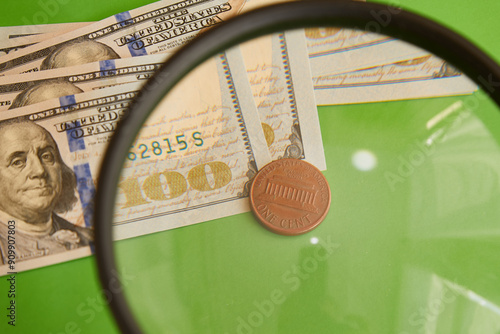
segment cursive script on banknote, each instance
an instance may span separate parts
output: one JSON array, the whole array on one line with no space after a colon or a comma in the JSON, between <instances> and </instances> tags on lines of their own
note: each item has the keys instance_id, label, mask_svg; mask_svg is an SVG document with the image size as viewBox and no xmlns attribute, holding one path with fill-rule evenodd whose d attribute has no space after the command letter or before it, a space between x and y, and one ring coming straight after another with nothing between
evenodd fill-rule
<instances>
[{"instance_id":1,"label":"cursive script on banknote","mask_svg":"<svg viewBox=\"0 0 500 334\"><path fill-rule=\"evenodd\" d=\"M324 154L314 93L308 64L307 51L303 30L294 30L261 37L242 44L240 48L250 83L272 159L293 158L304 159L322 169L326 169Z\"/></svg>"},{"instance_id":2,"label":"cursive script on banknote","mask_svg":"<svg viewBox=\"0 0 500 334\"><path fill-rule=\"evenodd\" d=\"M197 68L185 78L167 95L144 125L134 143L122 173L118 198L114 231L116 238L120 239L187 225L238 213L248 211L248 192L249 182L260 168L271 161L257 111L255 107L245 73L231 68L231 50L209 60Z\"/></svg>"},{"instance_id":3,"label":"cursive script on banknote","mask_svg":"<svg viewBox=\"0 0 500 334\"><path fill-rule=\"evenodd\" d=\"M331 75L390 63L425 55L428 53L417 47L392 37L375 33L359 30L343 28L329 27L324 28L311 28L305 29L306 38L310 61L312 76L327 75Z\"/></svg>"},{"instance_id":4,"label":"cursive script on banknote","mask_svg":"<svg viewBox=\"0 0 500 334\"><path fill-rule=\"evenodd\" d=\"M334 75L318 75L313 77L313 81L317 103L321 105L328 105L387 101L417 98L469 94L475 91L478 87L468 77L440 58L430 55L375 67Z\"/></svg>"}]
</instances>

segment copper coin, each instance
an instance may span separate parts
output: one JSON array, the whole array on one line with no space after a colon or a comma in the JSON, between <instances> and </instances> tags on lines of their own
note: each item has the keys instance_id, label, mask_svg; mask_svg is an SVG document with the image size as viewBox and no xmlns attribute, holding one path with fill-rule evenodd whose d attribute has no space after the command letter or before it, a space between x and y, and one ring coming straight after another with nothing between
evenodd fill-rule
<instances>
[{"instance_id":1,"label":"copper coin","mask_svg":"<svg viewBox=\"0 0 500 334\"><path fill-rule=\"evenodd\" d=\"M330 190L327 180L319 170L309 163L298 159L279 159L264 166L256 175L250 189L250 199L252 211L261 223L273 232L284 235L299 235L310 231L319 225L324 219L329 209L331 198Z\"/></svg>"}]
</instances>

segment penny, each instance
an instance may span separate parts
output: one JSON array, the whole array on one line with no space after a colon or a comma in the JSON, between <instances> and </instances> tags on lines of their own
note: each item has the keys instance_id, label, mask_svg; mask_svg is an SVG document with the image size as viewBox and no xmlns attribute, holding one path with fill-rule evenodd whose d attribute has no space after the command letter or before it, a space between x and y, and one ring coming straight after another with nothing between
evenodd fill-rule
<instances>
[{"instance_id":1,"label":"penny","mask_svg":"<svg viewBox=\"0 0 500 334\"><path fill-rule=\"evenodd\" d=\"M274 232L283 235L299 235L310 231L318 226L325 218L330 206L331 198L330 188L326 179L318 169L309 163L298 159L279 159L264 166L256 175L250 189L250 201L252 210L256 217L265 227Z\"/></svg>"}]
</instances>

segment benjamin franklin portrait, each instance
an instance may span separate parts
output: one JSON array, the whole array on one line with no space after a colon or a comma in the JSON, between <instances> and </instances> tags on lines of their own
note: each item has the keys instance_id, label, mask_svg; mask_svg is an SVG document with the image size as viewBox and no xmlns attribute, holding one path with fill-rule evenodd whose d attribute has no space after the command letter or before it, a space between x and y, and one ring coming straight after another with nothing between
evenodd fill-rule
<instances>
[{"instance_id":1,"label":"benjamin franklin portrait","mask_svg":"<svg viewBox=\"0 0 500 334\"><path fill-rule=\"evenodd\" d=\"M80 65L104 60L117 59L121 57L110 47L102 43L90 40L84 40L82 41L77 41L65 43L47 56L42 63L40 67L41 70L45 70Z\"/></svg>"},{"instance_id":2,"label":"benjamin franklin portrait","mask_svg":"<svg viewBox=\"0 0 500 334\"><path fill-rule=\"evenodd\" d=\"M42 127L32 122L23 120L9 120L0 122L0 263L6 264L8 257L8 241L9 221L15 221L15 232L16 262L20 261L63 252L69 250L89 245L93 238L91 229L74 225L58 215L70 211L78 200L75 194L76 188L76 178L74 173L63 161L56 143L50 133Z\"/></svg>"},{"instance_id":3,"label":"benjamin franklin portrait","mask_svg":"<svg viewBox=\"0 0 500 334\"><path fill-rule=\"evenodd\" d=\"M55 98L82 93L83 90L67 81L59 79L52 80L47 80L37 83L18 94L8 109L12 109L38 103Z\"/></svg>"}]
</instances>

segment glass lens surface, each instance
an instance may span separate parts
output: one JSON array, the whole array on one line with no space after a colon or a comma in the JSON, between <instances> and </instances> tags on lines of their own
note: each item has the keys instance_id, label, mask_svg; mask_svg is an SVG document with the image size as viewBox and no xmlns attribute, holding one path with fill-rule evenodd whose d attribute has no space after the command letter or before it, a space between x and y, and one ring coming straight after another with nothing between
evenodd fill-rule
<instances>
[{"instance_id":1,"label":"glass lens surface","mask_svg":"<svg viewBox=\"0 0 500 334\"><path fill-rule=\"evenodd\" d=\"M158 104L133 142L121 173L113 226L115 254L128 305L146 333L405 333L472 333L497 334L500 329L500 237L498 223L500 216L500 116L497 104L459 69L431 53L391 37L352 29L314 28L275 33L252 40L210 58L187 75ZM262 226L250 210L249 187L257 172L270 161L285 159L303 159L321 170L330 187L331 205L325 219L316 229L297 236L282 236ZM274 223L282 227L309 225L309 212L290 208L294 218L275 218ZM273 221L273 209L282 193L275 193L266 208L257 208L269 221ZM301 191L317 191L302 183L298 174L294 186Z\"/></svg>"}]
</instances>

